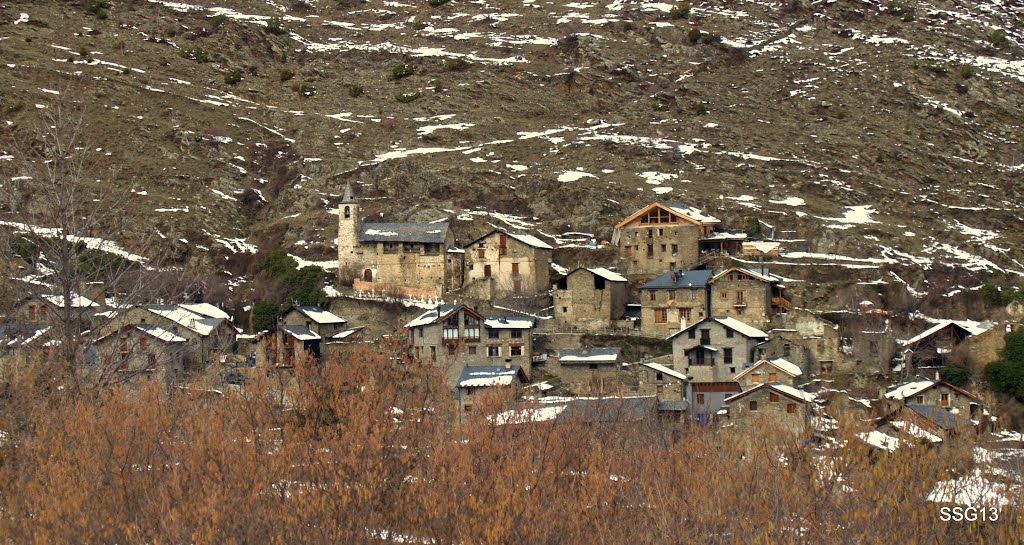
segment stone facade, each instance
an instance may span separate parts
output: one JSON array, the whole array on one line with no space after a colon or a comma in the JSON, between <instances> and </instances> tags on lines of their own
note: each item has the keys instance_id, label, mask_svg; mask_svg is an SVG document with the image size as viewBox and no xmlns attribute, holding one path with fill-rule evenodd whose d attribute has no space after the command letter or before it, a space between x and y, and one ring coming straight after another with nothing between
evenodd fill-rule
<instances>
[{"instance_id":1,"label":"stone facade","mask_svg":"<svg viewBox=\"0 0 1024 545\"><path fill-rule=\"evenodd\" d=\"M435 291L440 294L452 288L454 278L462 272L462 253L448 252L455 244L454 235L446 222L432 223L416 222L394 223L362 223L359 203L352 192L351 186L347 186L339 208L338 254L339 266L339 275L350 276L368 282Z\"/></svg>"},{"instance_id":2,"label":"stone facade","mask_svg":"<svg viewBox=\"0 0 1024 545\"><path fill-rule=\"evenodd\" d=\"M197 371L219 362L220 358L234 352L237 332L229 320L218 318L211 318L188 310L178 305L151 305L133 307L120 311L114 319L101 330L100 335L106 335L127 325L152 325L186 339L185 347L182 349L184 366L187 371Z\"/></svg>"},{"instance_id":3,"label":"stone facade","mask_svg":"<svg viewBox=\"0 0 1024 545\"><path fill-rule=\"evenodd\" d=\"M686 382L682 374L673 369L654 364L641 363L637 366L636 375L638 393L642 395L655 395L659 401L679 401L685 399L685 386Z\"/></svg>"},{"instance_id":4,"label":"stone facade","mask_svg":"<svg viewBox=\"0 0 1024 545\"><path fill-rule=\"evenodd\" d=\"M771 384L765 384L727 399L728 422L735 431L742 434L757 430L779 430L792 436L800 436L807 432L812 414L809 403L805 397L810 395L796 390L797 395L791 395L790 389L784 390Z\"/></svg>"},{"instance_id":5,"label":"stone facade","mask_svg":"<svg viewBox=\"0 0 1024 545\"><path fill-rule=\"evenodd\" d=\"M528 380L524 372L519 366L464 366L456 384L455 396L459 413L469 412L473 410L479 410L481 404L485 406L498 406L507 405L519 399L522 395L523 384Z\"/></svg>"},{"instance_id":6,"label":"stone facade","mask_svg":"<svg viewBox=\"0 0 1024 545\"><path fill-rule=\"evenodd\" d=\"M711 275L710 271L671 271L660 276L640 287L641 321L641 331L643 335L665 338L707 317L709 308L708 281Z\"/></svg>"},{"instance_id":7,"label":"stone facade","mask_svg":"<svg viewBox=\"0 0 1024 545\"><path fill-rule=\"evenodd\" d=\"M713 382L730 381L742 369L744 364L753 361L755 347L767 338L767 334L737 320L725 317L706 318L671 337L673 351L673 367L687 375L697 382Z\"/></svg>"},{"instance_id":8,"label":"stone facade","mask_svg":"<svg viewBox=\"0 0 1024 545\"><path fill-rule=\"evenodd\" d=\"M187 339L163 329L150 325L127 325L97 340L95 344L97 361L105 372L113 372L116 377L155 379L169 384L184 379Z\"/></svg>"},{"instance_id":9,"label":"stone facade","mask_svg":"<svg viewBox=\"0 0 1024 545\"><path fill-rule=\"evenodd\" d=\"M802 371L793 363L782 358L762 359L740 372L734 379L745 390L752 388L765 383L780 383L793 386L804 376Z\"/></svg>"},{"instance_id":10,"label":"stone facade","mask_svg":"<svg viewBox=\"0 0 1024 545\"><path fill-rule=\"evenodd\" d=\"M465 365L519 365L529 380L532 370L532 319L515 317L486 318L465 305L444 305L433 310L428 311L407 324L410 355L418 361L435 363L445 369L447 380L452 387Z\"/></svg>"},{"instance_id":11,"label":"stone facade","mask_svg":"<svg viewBox=\"0 0 1024 545\"><path fill-rule=\"evenodd\" d=\"M572 328L584 330L597 330L610 328L624 316L627 297L627 283L625 278L611 271L601 268L580 268L555 282L553 294L554 319L556 327L562 329Z\"/></svg>"},{"instance_id":12,"label":"stone facade","mask_svg":"<svg viewBox=\"0 0 1024 545\"><path fill-rule=\"evenodd\" d=\"M302 326L317 334L324 340L330 339L339 334L348 330L346 320L322 308L309 306L298 306L287 311L279 320L280 325L297 326Z\"/></svg>"},{"instance_id":13,"label":"stone facade","mask_svg":"<svg viewBox=\"0 0 1024 545\"><path fill-rule=\"evenodd\" d=\"M898 403L925 406L939 407L949 410L952 414L962 417L976 418L976 409L979 405L979 401L976 396L962 389L942 381L936 381L925 379L920 379L905 384L885 394L885 399Z\"/></svg>"},{"instance_id":14,"label":"stone facade","mask_svg":"<svg viewBox=\"0 0 1024 545\"><path fill-rule=\"evenodd\" d=\"M628 377L623 369L618 348L609 348L596 347L588 349L567 349L560 352L557 367L552 370L560 380L564 388L574 395L604 395L624 392L632 382L632 377Z\"/></svg>"},{"instance_id":15,"label":"stone facade","mask_svg":"<svg viewBox=\"0 0 1024 545\"><path fill-rule=\"evenodd\" d=\"M716 316L726 316L733 317L745 322L762 326L767 325L772 316L787 309L791 306L784 297L776 279L765 271L757 272L745 269L734 268L718 273L709 280L711 313Z\"/></svg>"},{"instance_id":16,"label":"stone facade","mask_svg":"<svg viewBox=\"0 0 1024 545\"><path fill-rule=\"evenodd\" d=\"M468 283L492 281L494 297L501 297L525 295L529 296L546 293L549 288L550 282L552 247L533 236L512 234L502 231L496 230L464 246L465 264L464 280Z\"/></svg>"},{"instance_id":17,"label":"stone facade","mask_svg":"<svg viewBox=\"0 0 1024 545\"><path fill-rule=\"evenodd\" d=\"M699 242L703 236L711 235L719 221L688 205L676 203L653 203L630 216L615 226L612 242L617 248L622 272L628 276L649 277L671 270L690 269L699 263Z\"/></svg>"}]
</instances>

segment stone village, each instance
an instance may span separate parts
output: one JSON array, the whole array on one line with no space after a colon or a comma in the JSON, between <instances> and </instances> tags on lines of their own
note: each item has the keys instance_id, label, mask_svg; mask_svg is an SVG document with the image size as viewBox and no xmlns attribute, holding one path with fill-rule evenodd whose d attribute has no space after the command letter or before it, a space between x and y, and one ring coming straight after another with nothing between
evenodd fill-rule
<instances>
[{"instance_id":1,"label":"stone village","mask_svg":"<svg viewBox=\"0 0 1024 545\"><path fill-rule=\"evenodd\" d=\"M860 439L886 451L903 442L935 441L994 427L994 419L977 395L942 380L937 369L955 348L981 361L993 358L1005 333L1020 325L943 320L907 340L897 340L883 311L866 316L858 332L846 331L816 311L794 305L787 292L787 280L766 266L780 254L780 242L751 240L745 232L725 229L720 220L686 203L652 202L610 227L610 242L601 245L608 262L568 269L554 263L555 247L536 236L497 226L469 241L458 242L448 221L375 223L366 221L357 192L348 184L338 206L338 287L363 301L401 301L415 310L400 325L397 339L407 358L439 367L460 412L480 411L481 399L498 397L506 409L537 419L527 406L545 405L544 418L614 409L613 419L650 419L682 425L706 425L739 432L768 422L798 437L828 436L839 417L859 421ZM283 314L273 329L245 335L224 311L208 303L138 306L110 313L101 289L65 300L57 295L23 299L4 324L5 360L16 362L32 349L51 347L60 342L48 334L50 317L72 308L87 330L96 316L109 317L87 357L172 384L187 374L222 365L224 382L240 386L251 372L286 372L295 366L323 360L375 339L365 333L369 324L353 324L341 316L340 296L332 309L298 305ZM836 377L863 376L888 385L868 395L834 387Z\"/></svg>"}]
</instances>

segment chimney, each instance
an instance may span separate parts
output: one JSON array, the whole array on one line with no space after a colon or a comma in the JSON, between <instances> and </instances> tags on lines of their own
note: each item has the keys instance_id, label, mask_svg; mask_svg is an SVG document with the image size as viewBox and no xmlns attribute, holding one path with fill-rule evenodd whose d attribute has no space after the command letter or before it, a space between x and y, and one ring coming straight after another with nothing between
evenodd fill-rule
<instances>
[{"instance_id":1,"label":"chimney","mask_svg":"<svg viewBox=\"0 0 1024 545\"><path fill-rule=\"evenodd\" d=\"M936 369L935 378L935 382L940 382L941 380L940 372L937 370Z\"/></svg>"},{"instance_id":2,"label":"chimney","mask_svg":"<svg viewBox=\"0 0 1024 545\"><path fill-rule=\"evenodd\" d=\"M511 367L511 358L506 358L504 362L504 366L506 369L510 369Z\"/></svg>"}]
</instances>

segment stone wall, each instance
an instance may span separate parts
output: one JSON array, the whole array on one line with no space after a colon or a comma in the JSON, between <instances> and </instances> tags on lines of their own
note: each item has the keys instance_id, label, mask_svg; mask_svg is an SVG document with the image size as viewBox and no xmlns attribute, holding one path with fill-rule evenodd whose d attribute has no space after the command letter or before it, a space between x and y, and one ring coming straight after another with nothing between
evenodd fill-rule
<instances>
[{"instance_id":1,"label":"stone wall","mask_svg":"<svg viewBox=\"0 0 1024 545\"><path fill-rule=\"evenodd\" d=\"M760 327L767 325L771 312L770 297L771 293L770 284L750 277L745 280L737 279L742 273L735 272L724 276L711 283L710 308L710 316L724 316L733 317L746 323Z\"/></svg>"},{"instance_id":2,"label":"stone wall","mask_svg":"<svg viewBox=\"0 0 1024 545\"><path fill-rule=\"evenodd\" d=\"M665 338L707 317L707 290L704 286L697 288L653 289L641 289L641 332L645 335ZM663 315L659 317L659 310L664 310ZM661 322L658 318L664 318Z\"/></svg>"},{"instance_id":3,"label":"stone wall","mask_svg":"<svg viewBox=\"0 0 1024 545\"><path fill-rule=\"evenodd\" d=\"M489 278L493 279L496 297L512 295L534 295L547 292L549 286L551 266L551 250L531 246L501 232L494 232L489 235L476 241L466 248L464 277L466 283Z\"/></svg>"},{"instance_id":4,"label":"stone wall","mask_svg":"<svg viewBox=\"0 0 1024 545\"><path fill-rule=\"evenodd\" d=\"M606 329L614 326L614 322L625 314L626 294L626 282L613 282L605 280L602 289L597 288L595 280L601 278L584 269L575 271L565 278L566 286L563 290L556 284L553 297L553 312L556 328L574 328L586 330Z\"/></svg>"},{"instance_id":5,"label":"stone wall","mask_svg":"<svg viewBox=\"0 0 1024 545\"><path fill-rule=\"evenodd\" d=\"M688 223L643 225L637 221L620 229L617 240L621 269L626 275L637 276L661 274L674 269L679 270L690 269L698 264L699 254L699 241L702 232L697 224Z\"/></svg>"},{"instance_id":6,"label":"stone wall","mask_svg":"<svg viewBox=\"0 0 1024 545\"><path fill-rule=\"evenodd\" d=\"M728 410L728 422L735 431L742 434L757 430L765 430L778 429L783 432L793 435L801 435L808 429L809 417L807 404L774 392L768 388L763 388L730 403ZM751 408L751 403L756 403L756 410ZM791 404L793 412L789 412Z\"/></svg>"},{"instance_id":7,"label":"stone wall","mask_svg":"<svg viewBox=\"0 0 1024 545\"><path fill-rule=\"evenodd\" d=\"M692 376L695 382L706 382L729 381L743 368L743 364L752 362L754 346L758 343L735 332L731 338L727 336L727 328L715 321L709 320L694 328L672 338L673 356L673 367L687 375ZM708 361L703 365L698 365L687 358L686 351L702 344L718 348L712 362ZM704 328L709 331L709 342L701 343L701 332ZM727 350L731 350L732 356L731 362L727 362Z\"/></svg>"}]
</instances>

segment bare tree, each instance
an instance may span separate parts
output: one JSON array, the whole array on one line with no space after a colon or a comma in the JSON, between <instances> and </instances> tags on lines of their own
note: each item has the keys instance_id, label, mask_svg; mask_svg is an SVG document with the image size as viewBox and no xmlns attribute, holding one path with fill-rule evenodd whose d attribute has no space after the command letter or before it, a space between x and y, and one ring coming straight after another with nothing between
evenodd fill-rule
<instances>
[{"instance_id":1,"label":"bare tree","mask_svg":"<svg viewBox=\"0 0 1024 545\"><path fill-rule=\"evenodd\" d=\"M117 243L97 235L124 238L137 229L129 205L132 186L121 182L117 170L103 171L94 158L102 153L87 140L88 117L82 104L74 99L75 87L63 84L59 95L39 113L36 124L20 133L21 140L11 143L17 159L0 167L14 171L3 181L3 204L10 219L0 224L13 229L6 257L19 256L32 267L23 292L47 307L52 371L77 390L82 389L84 376L90 385L105 385L128 377L118 361L105 366L88 355L97 337L110 332L118 313L142 301L161 266L142 255L150 245L152 232L136 235L130 252ZM108 307L107 312L98 312L100 305Z\"/></svg>"}]
</instances>

